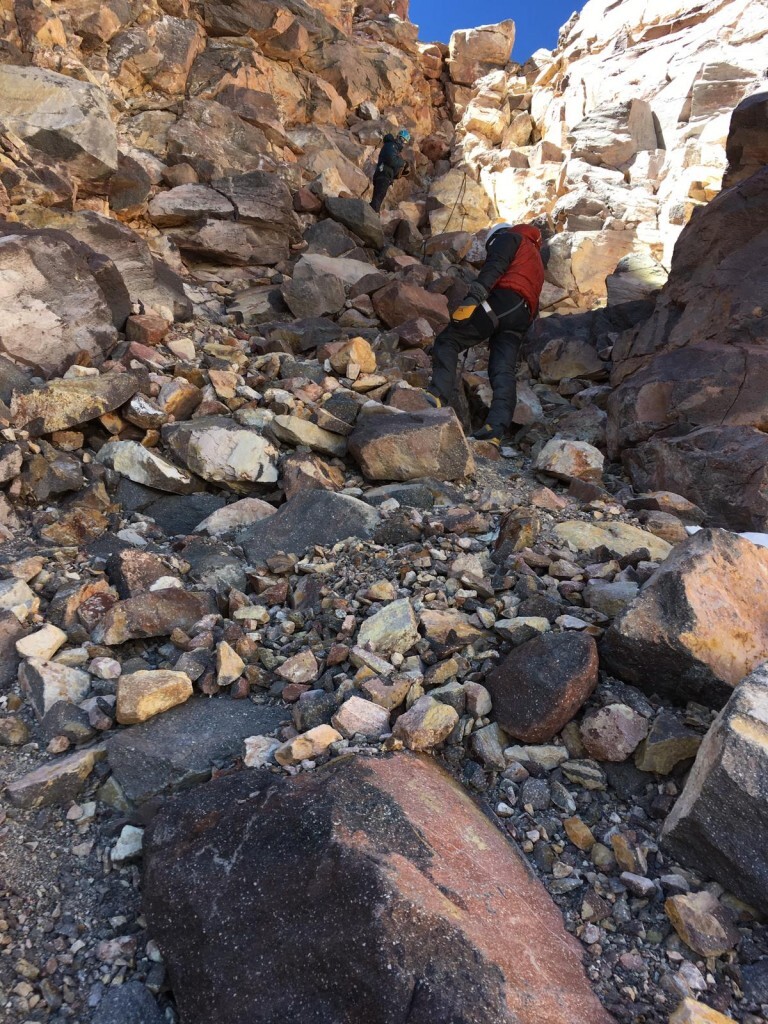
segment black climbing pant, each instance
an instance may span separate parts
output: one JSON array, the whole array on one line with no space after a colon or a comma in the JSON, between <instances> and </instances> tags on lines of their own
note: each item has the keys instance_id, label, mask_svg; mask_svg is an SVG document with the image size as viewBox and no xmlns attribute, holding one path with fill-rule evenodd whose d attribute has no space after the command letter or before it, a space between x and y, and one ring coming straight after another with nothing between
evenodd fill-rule
<instances>
[{"instance_id":1,"label":"black climbing pant","mask_svg":"<svg viewBox=\"0 0 768 1024\"><path fill-rule=\"evenodd\" d=\"M373 196L370 205L376 213L380 212L386 194L395 178L387 171L381 172L377 171L373 177Z\"/></svg>"},{"instance_id":2,"label":"black climbing pant","mask_svg":"<svg viewBox=\"0 0 768 1024\"><path fill-rule=\"evenodd\" d=\"M510 427L516 404L516 369L522 338L532 320L527 304L515 291L498 289L491 292L487 302L498 320L498 326L481 304L467 319L455 319L458 309L450 324L436 338L432 351L433 371L430 389L446 402L450 401L455 385L459 353L487 340L490 348L488 372L493 395L487 423L494 428L505 431Z\"/></svg>"}]
</instances>

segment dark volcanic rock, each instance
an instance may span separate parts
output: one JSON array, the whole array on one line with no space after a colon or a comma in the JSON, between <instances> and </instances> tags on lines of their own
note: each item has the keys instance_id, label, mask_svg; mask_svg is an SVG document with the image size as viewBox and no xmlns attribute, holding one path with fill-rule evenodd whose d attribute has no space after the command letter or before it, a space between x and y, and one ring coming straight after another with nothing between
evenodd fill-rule
<instances>
[{"instance_id":1,"label":"dark volcanic rock","mask_svg":"<svg viewBox=\"0 0 768 1024\"><path fill-rule=\"evenodd\" d=\"M110 736L107 742L107 756L115 778L129 801L139 804L152 798L209 778L213 766L243 754L243 740L250 736L272 732L287 717L285 709L260 706L248 700L214 699L193 696L189 701L145 722Z\"/></svg>"},{"instance_id":2,"label":"dark volcanic rock","mask_svg":"<svg viewBox=\"0 0 768 1024\"><path fill-rule=\"evenodd\" d=\"M319 1024L373 1024L459 1022L470 1024L607 1024L611 1020L590 990L582 971L580 950L565 932L558 912L511 845L491 825L458 784L431 760L404 755L378 761L357 759L291 779L253 771L218 780L164 806L146 831L143 892L150 931L160 946L185 1024L269 1024L280 1020Z\"/></svg>"},{"instance_id":3,"label":"dark volcanic rock","mask_svg":"<svg viewBox=\"0 0 768 1024\"><path fill-rule=\"evenodd\" d=\"M768 525L768 438L762 430L747 426L705 427L682 436L654 438L624 452L623 461L635 488L640 491L669 489L677 491L705 510L709 524L726 526L736 531L765 530Z\"/></svg>"},{"instance_id":4,"label":"dark volcanic rock","mask_svg":"<svg viewBox=\"0 0 768 1024\"><path fill-rule=\"evenodd\" d=\"M167 1020L153 997L144 985L137 981L130 981L116 988L109 988L93 1017L93 1024L163 1024Z\"/></svg>"},{"instance_id":5,"label":"dark volcanic rock","mask_svg":"<svg viewBox=\"0 0 768 1024\"><path fill-rule=\"evenodd\" d=\"M323 490L312 490L296 496L282 506L276 514L258 522L240 533L239 540L248 559L253 563L261 562L278 551L302 555L312 545L330 546L348 537L370 538L379 522L379 513L363 502L351 497Z\"/></svg>"},{"instance_id":6,"label":"dark volcanic rock","mask_svg":"<svg viewBox=\"0 0 768 1024\"><path fill-rule=\"evenodd\" d=\"M755 173L768 164L768 92L762 91L746 98L734 109L731 118L726 149L728 164L723 179L723 188L729 188Z\"/></svg>"},{"instance_id":7,"label":"dark volcanic rock","mask_svg":"<svg viewBox=\"0 0 768 1024\"><path fill-rule=\"evenodd\" d=\"M28 631L19 621L11 611L0 610L0 693L5 693L16 680L17 673L20 660L15 647L16 641L22 638Z\"/></svg>"},{"instance_id":8,"label":"dark volcanic rock","mask_svg":"<svg viewBox=\"0 0 768 1024\"><path fill-rule=\"evenodd\" d=\"M602 665L615 675L642 688L647 694L657 694L680 704L693 700L720 707L728 698L733 687L768 656L768 550L725 531L704 529L676 548L641 591L635 602L617 617L604 636L601 651Z\"/></svg>"},{"instance_id":9,"label":"dark volcanic rock","mask_svg":"<svg viewBox=\"0 0 768 1024\"><path fill-rule=\"evenodd\" d=\"M765 837L768 832L768 668L763 664L739 685L704 739L681 796L664 824L663 845L684 864L704 873L762 912L768 911L768 860L765 855Z\"/></svg>"},{"instance_id":10,"label":"dark volcanic rock","mask_svg":"<svg viewBox=\"0 0 768 1024\"><path fill-rule=\"evenodd\" d=\"M546 633L519 646L487 677L486 684L491 694L495 716L501 726L509 735L526 743L539 743L550 739L571 720L593 691L598 680L598 656L596 643L592 637L582 633L564 632L560 633Z\"/></svg>"}]
</instances>

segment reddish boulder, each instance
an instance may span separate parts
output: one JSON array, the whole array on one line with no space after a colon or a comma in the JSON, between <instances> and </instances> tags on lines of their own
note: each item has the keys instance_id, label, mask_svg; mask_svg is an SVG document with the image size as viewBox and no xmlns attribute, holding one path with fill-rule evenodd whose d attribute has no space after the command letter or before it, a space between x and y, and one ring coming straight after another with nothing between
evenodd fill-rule
<instances>
[{"instance_id":1,"label":"reddish boulder","mask_svg":"<svg viewBox=\"0 0 768 1024\"><path fill-rule=\"evenodd\" d=\"M578 943L566 933L558 911L512 844L491 824L458 783L431 759L402 755L386 759L356 759L292 779L251 771L220 779L163 805L145 834L143 892L149 928L161 950L183 1019L189 1024L302 1020L308 1024L385 1024L400 1020L423 1024L458 1020L484 1024L609 1024L612 1018L601 1006L584 976Z\"/></svg>"},{"instance_id":2,"label":"reddish boulder","mask_svg":"<svg viewBox=\"0 0 768 1024\"><path fill-rule=\"evenodd\" d=\"M439 331L449 323L448 300L444 295L430 292L416 285L400 281L395 281L371 295L374 309L381 320L390 328L397 327L412 319L420 317L428 321L435 331Z\"/></svg>"},{"instance_id":3,"label":"reddish boulder","mask_svg":"<svg viewBox=\"0 0 768 1024\"><path fill-rule=\"evenodd\" d=\"M496 721L509 735L526 743L540 743L550 740L572 719L594 690L598 679L598 655L596 643L591 636L576 632L553 633L548 632L517 647L486 679L486 685L491 695Z\"/></svg>"},{"instance_id":4,"label":"reddish boulder","mask_svg":"<svg viewBox=\"0 0 768 1024\"><path fill-rule=\"evenodd\" d=\"M349 452L357 462L368 480L404 481L430 477L439 480L459 480L474 472L474 462L459 422L452 409L436 410L429 409L423 413L376 412L358 417L356 428L349 438Z\"/></svg>"}]
</instances>

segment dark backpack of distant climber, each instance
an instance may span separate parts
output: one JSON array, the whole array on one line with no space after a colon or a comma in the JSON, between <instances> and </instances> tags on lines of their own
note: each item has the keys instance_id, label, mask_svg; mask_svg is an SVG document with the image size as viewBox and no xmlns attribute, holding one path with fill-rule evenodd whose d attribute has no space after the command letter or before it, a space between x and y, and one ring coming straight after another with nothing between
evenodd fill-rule
<instances>
[{"instance_id":1,"label":"dark backpack of distant climber","mask_svg":"<svg viewBox=\"0 0 768 1024\"><path fill-rule=\"evenodd\" d=\"M409 142L411 138L410 132L406 129L401 129L396 136L390 133L385 135L373 176L373 195L370 206L378 213L381 207L387 192L394 181L399 178L408 174L410 169L409 162L401 154L405 144Z\"/></svg>"},{"instance_id":2,"label":"dark backpack of distant climber","mask_svg":"<svg viewBox=\"0 0 768 1024\"><path fill-rule=\"evenodd\" d=\"M501 223L494 224L486 239L486 260L476 279L469 287L467 296L452 314L450 323L435 340L432 353L433 375L427 393L437 407L449 403L454 390L459 353L488 339L490 348L488 372L493 395L486 424L472 436L499 445L510 428L516 404L516 368L523 336L537 314L545 272L541 254L542 234L534 225Z\"/></svg>"}]
</instances>

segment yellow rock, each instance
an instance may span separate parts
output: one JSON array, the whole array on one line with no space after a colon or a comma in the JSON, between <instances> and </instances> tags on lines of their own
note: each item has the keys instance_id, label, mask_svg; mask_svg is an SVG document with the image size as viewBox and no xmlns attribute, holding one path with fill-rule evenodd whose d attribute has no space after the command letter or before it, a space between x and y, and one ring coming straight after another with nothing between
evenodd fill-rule
<instances>
[{"instance_id":1,"label":"yellow rock","mask_svg":"<svg viewBox=\"0 0 768 1024\"><path fill-rule=\"evenodd\" d=\"M193 691L192 683L186 673L167 670L145 670L122 676L118 679L116 713L117 721L121 724L128 725L142 722L188 700Z\"/></svg>"},{"instance_id":2,"label":"yellow rock","mask_svg":"<svg viewBox=\"0 0 768 1024\"><path fill-rule=\"evenodd\" d=\"M669 1024L732 1024L732 1019L724 1015L704 1004L690 998L686 998L672 1015L669 1020Z\"/></svg>"},{"instance_id":3,"label":"yellow rock","mask_svg":"<svg viewBox=\"0 0 768 1024\"><path fill-rule=\"evenodd\" d=\"M274 756L278 763L285 766L298 764L302 761L311 759L321 755L327 751L331 744L342 739L341 734L335 729L328 725L320 725L284 743L275 751Z\"/></svg>"},{"instance_id":4,"label":"yellow rock","mask_svg":"<svg viewBox=\"0 0 768 1024\"><path fill-rule=\"evenodd\" d=\"M590 829L578 815L564 820L564 825L566 833L569 839L576 847L585 852L590 850L595 845L595 838Z\"/></svg>"},{"instance_id":5,"label":"yellow rock","mask_svg":"<svg viewBox=\"0 0 768 1024\"><path fill-rule=\"evenodd\" d=\"M671 550L671 544L633 525L621 522L604 523L599 525L576 520L557 524L553 531L559 541L570 544L578 551L590 551L597 547L604 545L622 557L640 548L647 548L653 561L663 561Z\"/></svg>"}]
</instances>

